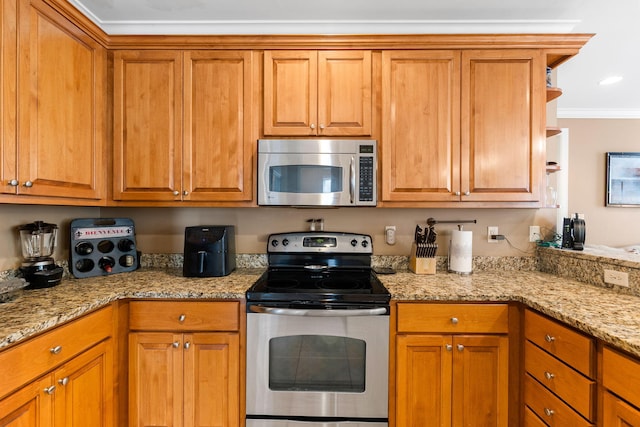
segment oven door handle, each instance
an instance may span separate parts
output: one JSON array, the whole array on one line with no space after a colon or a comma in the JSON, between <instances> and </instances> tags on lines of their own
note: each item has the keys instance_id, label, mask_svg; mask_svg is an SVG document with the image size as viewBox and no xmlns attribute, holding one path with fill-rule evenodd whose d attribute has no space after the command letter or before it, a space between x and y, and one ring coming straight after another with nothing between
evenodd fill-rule
<instances>
[{"instance_id":1,"label":"oven door handle","mask_svg":"<svg viewBox=\"0 0 640 427\"><path fill-rule=\"evenodd\" d=\"M352 309L346 310L324 309L295 309L259 306L250 306L250 311L255 313L270 314L296 316L323 317L342 317L365 316L385 315L388 311L386 307L380 307L368 309Z\"/></svg>"}]
</instances>

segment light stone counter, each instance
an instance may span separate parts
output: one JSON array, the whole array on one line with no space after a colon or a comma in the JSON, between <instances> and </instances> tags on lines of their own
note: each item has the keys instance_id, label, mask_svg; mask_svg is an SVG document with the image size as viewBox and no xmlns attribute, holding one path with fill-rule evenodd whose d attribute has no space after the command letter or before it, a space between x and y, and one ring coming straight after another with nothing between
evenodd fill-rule
<instances>
[{"instance_id":1,"label":"light stone counter","mask_svg":"<svg viewBox=\"0 0 640 427\"><path fill-rule=\"evenodd\" d=\"M611 290L536 271L479 271L470 276L442 273L434 275L417 275L402 270L396 274L379 276L395 300L448 301L492 301L501 302L516 301L538 310L626 351L640 357L640 297L615 292ZM264 269L240 269L225 277L196 279L182 277L180 269L143 269L135 272L87 279L70 279L55 287L47 289L18 291L13 299L0 305L0 349L116 300L125 298L242 299L245 291L259 276Z\"/></svg>"}]
</instances>

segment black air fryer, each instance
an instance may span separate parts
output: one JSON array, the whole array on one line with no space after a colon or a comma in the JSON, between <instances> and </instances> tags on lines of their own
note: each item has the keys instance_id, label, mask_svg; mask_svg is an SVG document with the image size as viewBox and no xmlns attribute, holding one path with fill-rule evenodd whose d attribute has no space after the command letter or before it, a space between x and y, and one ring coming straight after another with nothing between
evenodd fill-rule
<instances>
[{"instance_id":1,"label":"black air fryer","mask_svg":"<svg viewBox=\"0 0 640 427\"><path fill-rule=\"evenodd\" d=\"M236 268L235 257L235 227L226 225L228 226L201 226L185 227L183 277L217 277L229 275Z\"/></svg>"}]
</instances>

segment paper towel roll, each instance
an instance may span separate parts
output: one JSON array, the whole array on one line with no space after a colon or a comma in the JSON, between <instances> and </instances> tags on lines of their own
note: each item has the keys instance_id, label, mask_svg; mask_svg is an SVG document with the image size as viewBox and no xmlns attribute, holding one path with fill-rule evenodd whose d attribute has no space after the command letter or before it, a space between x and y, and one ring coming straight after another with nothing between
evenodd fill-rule
<instances>
[{"instance_id":1,"label":"paper towel roll","mask_svg":"<svg viewBox=\"0 0 640 427\"><path fill-rule=\"evenodd\" d=\"M462 274L468 274L472 273L472 231L453 230L451 238L449 252L449 271Z\"/></svg>"}]
</instances>

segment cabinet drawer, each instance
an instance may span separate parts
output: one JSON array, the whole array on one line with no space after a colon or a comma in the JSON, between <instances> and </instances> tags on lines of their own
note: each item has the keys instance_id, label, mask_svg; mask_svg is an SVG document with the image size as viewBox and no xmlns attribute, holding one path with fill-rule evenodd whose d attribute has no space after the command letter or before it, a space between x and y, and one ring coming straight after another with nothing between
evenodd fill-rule
<instances>
[{"instance_id":1,"label":"cabinet drawer","mask_svg":"<svg viewBox=\"0 0 640 427\"><path fill-rule=\"evenodd\" d=\"M111 335L113 326L112 307L108 306L71 322L57 327L50 331L19 344L0 353L0 397L39 376L44 374L83 351L103 340Z\"/></svg>"},{"instance_id":2,"label":"cabinet drawer","mask_svg":"<svg viewBox=\"0 0 640 427\"><path fill-rule=\"evenodd\" d=\"M530 310L525 310L525 338L532 342L587 376L593 378L595 377L595 340L555 321L549 319Z\"/></svg>"},{"instance_id":3,"label":"cabinet drawer","mask_svg":"<svg viewBox=\"0 0 640 427\"><path fill-rule=\"evenodd\" d=\"M524 427L546 427L546 425L530 408L526 407L525 406L524 415Z\"/></svg>"},{"instance_id":4,"label":"cabinet drawer","mask_svg":"<svg viewBox=\"0 0 640 427\"><path fill-rule=\"evenodd\" d=\"M132 301L130 305L130 329L134 330L187 331L237 331L239 327L239 302L235 301L202 302L168 301Z\"/></svg>"},{"instance_id":5,"label":"cabinet drawer","mask_svg":"<svg viewBox=\"0 0 640 427\"><path fill-rule=\"evenodd\" d=\"M545 388L529 375L525 375L525 391L524 396L525 404L541 419L548 425L552 427L585 427L593 425L582 417L576 412Z\"/></svg>"},{"instance_id":6,"label":"cabinet drawer","mask_svg":"<svg viewBox=\"0 0 640 427\"><path fill-rule=\"evenodd\" d=\"M594 399L596 387L595 382L579 373L533 344L527 341L525 344L525 368L528 373L535 378L542 384L557 395L587 419L594 421Z\"/></svg>"},{"instance_id":7,"label":"cabinet drawer","mask_svg":"<svg viewBox=\"0 0 640 427\"><path fill-rule=\"evenodd\" d=\"M397 331L423 333L433 332L440 333L508 333L508 306L504 304L442 304L420 303L397 303Z\"/></svg>"},{"instance_id":8,"label":"cabinet drawer","mask_svg":"<svg viewBox=\"0 0 640 427\"><path fill-rule=\"evenodd\" d=\"M605 387L626 400L633 405L640 408L640 361L627 356L608 347L604 347L602 357L602 382Z\"/></svg>"}]
</instances>

